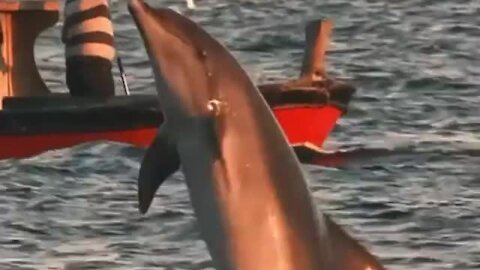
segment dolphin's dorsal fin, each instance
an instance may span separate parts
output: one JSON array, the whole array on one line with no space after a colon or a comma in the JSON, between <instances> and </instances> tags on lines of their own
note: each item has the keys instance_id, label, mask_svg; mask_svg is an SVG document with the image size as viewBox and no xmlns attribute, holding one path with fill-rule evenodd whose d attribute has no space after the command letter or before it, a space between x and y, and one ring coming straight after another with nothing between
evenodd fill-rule
<instances>
[{"instance_id":1,"label":"dolphin's dorsal fin","mask_svg":"<svg viewBox=\"0 0 480 270\"><path fill-rule=\"evenodd\" d=\"M164 126L162 126L154 140L147 150L142 161L139 174L138 183L138 193L139 209L141 213L146 213L151 203L158 188L168 177L179 169L180 161L175 142L170 138Z\"/></svg>"},{"instance_id":2,"label":"dolphin's dorsal fin","mask_svg":"<svg viewBox=\"0 0 480 270\"><path fill-rule=\"evenodd\" d=\"M379 262L377 258L373 255L363 246L356 240L351 237L348 233L337 224L327 215L323 215L325 224L327 228L328 241L330 248L328 255L334 256L325 260L335 265L334 267L329 266L330 269L345 270L386 270L383 265Z\"/></svg>"}]
</instances>

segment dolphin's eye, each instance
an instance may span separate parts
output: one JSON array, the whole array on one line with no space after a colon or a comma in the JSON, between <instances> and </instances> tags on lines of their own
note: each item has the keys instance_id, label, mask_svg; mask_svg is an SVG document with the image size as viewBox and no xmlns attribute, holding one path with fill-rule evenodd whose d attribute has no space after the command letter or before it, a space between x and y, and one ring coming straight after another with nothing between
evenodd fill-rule
<instances>
[{"instance_id":1,"label":"dolphin's eye","mask_svg":"<svg viewBox=\"0 0 480 270\"><path fill-rule=\"evenodd\" d=\"M213 100L209 100L207 104L207 109L211 112L216 116L217 116L221 113L223 105L224 105L222 101L215 99L211 99Z\"/></svg>"}]
</instances>

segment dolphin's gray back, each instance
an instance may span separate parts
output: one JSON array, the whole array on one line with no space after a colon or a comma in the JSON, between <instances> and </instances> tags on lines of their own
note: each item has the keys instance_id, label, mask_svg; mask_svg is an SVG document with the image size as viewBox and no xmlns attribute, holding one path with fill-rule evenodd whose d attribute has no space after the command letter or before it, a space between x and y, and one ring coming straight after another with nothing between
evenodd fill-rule
<instances>
[{"instance_id":1,"label":"dolphin's gray back","mask_svg":"<svg viewBox=\"0 0 480 270\"><path fill-rule=\"evenodd\" d=\"M257 90L245 74L241 73L234 80L221 75L216 84L222 94L221 101L226 106L214 120L213 133L208 132L208 124L199 124L202 120L192 120L191 130L185 131L184 139L179 139L178 144L182 168L186 176L192 198L192 203L197 215L201 229L215 261L226 261L222 256L227 256L236 269L276 269L280 270L319 269L318 255L321 251L318 236L317 221L306 184L298 162L271 112ZM230 66L226 63L224 68L233 69L236 65ZM230 75L240 73L230 69Z\"/></svg>"},{"instance_id":2,"label":"dolphin's gray back","mask_svg":"<svg viewBox=\"0 0 480 270\"><path fill-rule=\"evenodd\" d=\"M224 160L225 182L224 195L231 204L226 205L230 210L231 229L238 235L237 254L246 269L319 269L317 257L321 250L317 232L317 222L314 209L310 200L310 195L299 164L288 143L271 112L253 84L245 83L250 89L235 89L238 91L229 91L232 95L226 103L228 108L223 125L219 129L223 136L221 142L222 156ZM248 261L246 257L257 257L257 261L252 260ZM251 243L249 247L245 242Z\"/></svg>"},{"instance_id":3,"label":"dolphin's gray back","mask_svg":"<svg viewBox=\"0 0 480 270\"><path fill-rule=\"evenodd\" d=\"M222 88L222 101L224 106L214 124L214 133L210 132L209 124L204 124L201 119L190 134L196 133L198 144L191 140L183 139L181 154L182 163L189 185L208 185L208 190L199 195L197 186L191 194L194 207L203 214L198 215L200 225L215 260L226 266L218 269L233 269L318 270L322 269L355 270L383 269L376 259L328 217L317 220L316 211L312 204L309 191L299 163L276 120L258 91L249 80L241 80L241 74L234 79L226 80L219 79L217 86ZM194 183L200 179L202 183ZM228 268L234 264L236 268Z\"/></svg>"},{"instance_id":4,"label":"dolphin's gray back","mask_svg":"<svg viewBox=\"0 0 480 270\"><path fill-rule=\"evenodd\" d=\"M250 82L238 83L243 88L225 92L226 112L219 121L218 130L221 153L223 182L219 190L223 211L227 221L231 223L226 229L238 244L239 248L237 260L242 262L250 260L243 269L317 269L340 270L380 270L385 268L363 246L351 237L327 215L317 217L301 166L271 111L259 93Z\"/></svg>"}]
</instances>

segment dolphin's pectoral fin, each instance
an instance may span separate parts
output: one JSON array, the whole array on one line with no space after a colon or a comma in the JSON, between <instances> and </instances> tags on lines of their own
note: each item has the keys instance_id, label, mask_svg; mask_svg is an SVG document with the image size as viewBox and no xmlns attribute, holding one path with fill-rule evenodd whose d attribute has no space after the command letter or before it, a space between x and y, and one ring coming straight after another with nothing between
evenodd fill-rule
<instances>
[{"instance_id":1,"label":"dolphin's pectoral fin","mask_svg":"<svg viewBox=\"0 0 480 270\"><path fill-rule=\"evenodd\" d=\"M162 127L153 142L147 150L141 164L138 181L138 193L139 209L141 213L146 213L150 205L159 186L172 174L179 169L180 161L178 153L176 148L176 144L169 138L167 133Z\"/></svg>"}]
</instances>

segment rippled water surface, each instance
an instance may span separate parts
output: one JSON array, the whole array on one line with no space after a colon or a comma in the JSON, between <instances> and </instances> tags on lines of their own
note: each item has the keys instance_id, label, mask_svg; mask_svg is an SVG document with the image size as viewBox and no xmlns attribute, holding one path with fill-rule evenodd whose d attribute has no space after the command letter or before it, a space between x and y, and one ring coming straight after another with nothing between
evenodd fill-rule
<instances>
[{"instance_id":1,"label":"rippled water surface","mask_svg":"<svg viewBox=\"0 0 480 270\"><path fill-rule=\"evenodd\" d=\"M335 22L332 47L328 55L328 66L331 74L351 79L358 89L349 111L341 120L325 146L331 149L351 149L361 157L335 167L304 166L311 174L310 181L318 207L331 215L382 260L389 269L480 269L480 97L480 0L414 0L392 1L343 0L311 1L235 1L201 0L192 17L230 48L255 81L297 77L303 49L303 27L308 20L323 17L332 18ZM203 242L199 239L182 174L178 174L163 185L148 215L141 217L136 208L136 177L143 150L123 145L110 143L91 143L68 149L48 152L30 159L0 161L0 269L208 269L210 261ZM112 8L119 52L125 63L132 92L154 92L152 74L139 36L122 0L114 2ZM60 24L41 35L36 48L37 59L43 76L53 91L65 91L63 49L59 38ZM185 9L182 1L157 1L159 5ZM390 150L388 155L373 156L373 149ZM122 94L119 82L117 92Z\"/></svg>"}]
</instances>

